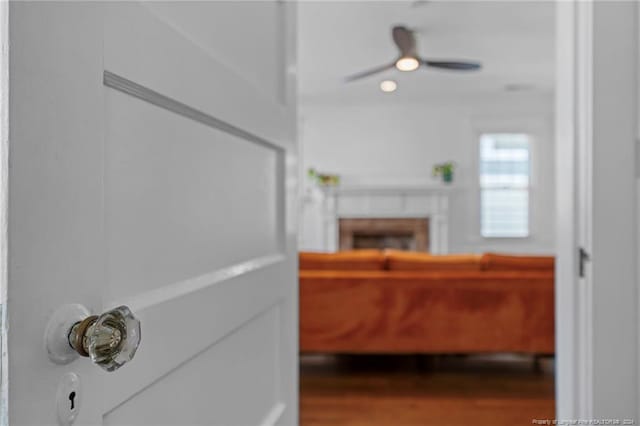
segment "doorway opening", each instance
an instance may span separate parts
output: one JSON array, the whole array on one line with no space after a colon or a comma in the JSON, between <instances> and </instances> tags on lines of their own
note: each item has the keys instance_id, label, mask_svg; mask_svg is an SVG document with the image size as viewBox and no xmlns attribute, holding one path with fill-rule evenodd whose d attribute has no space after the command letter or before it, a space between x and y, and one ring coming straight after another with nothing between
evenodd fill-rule
<instances>
[{"instance_id":1,"label":"doorway opening","mask_svg":"<svg viewBox=\"0 0 640 426\"><path fill-rule=\"evenodd\" d=\"M345 2L303 2L298 9L299 142L301 187L300 278L301 423L305 425L364 423L425 424L526 424L555 417L555 160L554 115L556 62L555 3L529 2L516 5L505 2ZM496 412L479 409L486 401Z\"/></svg>"}]
</instances>

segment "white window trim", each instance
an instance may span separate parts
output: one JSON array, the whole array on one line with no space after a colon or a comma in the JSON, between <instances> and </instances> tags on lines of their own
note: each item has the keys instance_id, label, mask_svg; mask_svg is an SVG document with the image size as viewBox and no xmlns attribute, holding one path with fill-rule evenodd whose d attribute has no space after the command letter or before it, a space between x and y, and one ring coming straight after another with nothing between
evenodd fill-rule
<instances>
[{"instance_id":1,"label":"white window trim","mask_svg":"<svg viewBox=\"0 0 640 426\"><path fill-rule=\"evenodd\" d=\"M468 228L471 232L470 243L478 243L483 241L492 242L499 244L503 242L507 243L512 242L526 243L538 239L538 217L534 214L533 206L536 202L540 167L539 160L541 156L539 152L540 146L538 142L540 138L553 137L553 133L548 134L548 124L545 117L537 116L520 115L506 118L486 117L478 117L472 118L472 158L469 171L470 176L468 189L474 192L472 199L474 204L470 206L468 218ZM483 237L481 233L481 219L480 215L481 201L481 189L479 179L479 141L482 134L519 133L527 134L530 139L530 161L531 165L529 187L529 234L525 237Z\"/></svg>"},{"instance_id":2,"label":"white window trim","mask_svg":"<svg viewBox=\"0 0 640 426\"><path fill-rule=\"evenodd\" d=\"M476 178L478 186L478 218L481 238L491 240L526 240L531 236L532 220L532 171L534 166L532 153L534 144L534 138L531 133L524 131L500 131L496 132L484 132L480 133L475 141L476 147ZM483 185L480 181L480 173L481 157L480 150L481 140L483 136L492 135L507 135L505 134L523 135L527 138L528 148L528 160L529 166L528 181L526 186L515 186L509 189L526 189L527 193L527 223L526 234L522 235L486 235L483 233L482 218L482 192L491 188Z\"/></svg>"}]
</instances>

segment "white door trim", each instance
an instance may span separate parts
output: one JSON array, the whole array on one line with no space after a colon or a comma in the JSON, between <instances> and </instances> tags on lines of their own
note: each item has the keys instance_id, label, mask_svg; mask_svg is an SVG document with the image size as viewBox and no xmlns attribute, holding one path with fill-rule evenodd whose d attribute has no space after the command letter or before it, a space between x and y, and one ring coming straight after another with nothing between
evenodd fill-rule
<instances>
[{"instance_id":1,"label":"white door trim","mask_svg":"<svg viewBox=\"0 0 640 426\"><path fill-rule=\"evenodd\" d=\"M576 108L576 158L577 162L575 170L578 181L576 185L576 199L575 224L577 228L576 246L586 253L593 253L591 229L592 229L592 199L591 194L593 187L592 153L593 139L593 79L593 2L575 3L576 23L575 32L576 36L575 75L574 73L576 92L574 97ZM581 255L577 253L577 261L582 262L583 276L577 276L575 281L578 306L576 328L578 347L576 363L577 371L578 412L581 418L593 418L593 296L591 263L580 259Z\"/></svg>"},{"instance_id":2,"label":"white door trim","mask_svg":"<svg viewBox=\"0 0 640 426\"><path fill-rule=\"evenodd\" d=\"M9 89L9 30L8 26L9 18L9 2L0 2L0 426L8 426L8 371L7 342L8 335L6 306L8 281L7 264L8 228L8 155L9 132L8 119L9 101L8 97Z\"/></svg>"},{"instance_id":3,"label":"white door trim","mask_svg":"<svg viewBox=\"0 0 640 426\"><path fill-rule=\"evenodd\" d=\"M557 232L556 307L556 352L557 358L556 395L557 418L562 420L583 419L631 419L638 420L638 337L637 244L635 140L637 136L637 11L635 2L602 2L558 1L556 10L557 66L556 90ZM579 246L592 254L592 260L585 265L586 278L579 278Z\"/></svg>"},{"instance_id":4,"label":"white door trim","mask_svg":"<svg viewBox=\"0 0 640 426\"><path fill-rule=\"evenodd\" d=\"M576 149L576 129L574 124L576 119L575 87L574 78L576 66L575 61L575 29L576 25L575 4L570 2L557 2L556 7L556 176L557 188L556 199L557 221L556 229L557 253L555 296L556 305L556 418L576 418L579 411L580 388L578 369L574 363L576 358L578 342L575 331L578 326L577 280L576 275L577 256L575 251L577 232L575 224L576 198L572 191L577 180L575 169Z\"/></svg>"}]
</instances>

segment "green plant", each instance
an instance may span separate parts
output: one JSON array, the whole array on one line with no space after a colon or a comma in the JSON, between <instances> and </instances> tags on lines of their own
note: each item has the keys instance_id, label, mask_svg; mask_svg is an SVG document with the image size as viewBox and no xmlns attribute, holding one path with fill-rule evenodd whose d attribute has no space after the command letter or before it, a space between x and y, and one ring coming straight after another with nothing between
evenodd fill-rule
<instances>
[{"instance_id":1,"label":"green plant","mask_svg":"<svg viewBox=\"0 0 640 426\"><path fill-rule=\"evenodd\" d=\"M313 167L308 170L308 177L313 181L319 185L324 186L336 186L340 183L340 179L339 175L322 173L317 172Z\"/></svg>"},{"instance_id":2,"label":"green plant","mask_svg":"<svg viewBox=\"0 0 640 426\"><path fill-rule=\"evenodd\" d=\"M433 177L442 176L443 182L452 182L453 178L453 174L455 166L451 161L433 165Z\"/></svg>"}]
</instances>

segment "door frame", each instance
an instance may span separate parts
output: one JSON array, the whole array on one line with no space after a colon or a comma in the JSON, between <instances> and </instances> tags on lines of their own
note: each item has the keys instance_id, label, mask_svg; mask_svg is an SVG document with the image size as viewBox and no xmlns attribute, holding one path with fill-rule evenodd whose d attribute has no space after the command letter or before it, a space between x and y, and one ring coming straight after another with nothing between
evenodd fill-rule
<instances>
[{"instance_id":1,"label":"door frame","mask_svg":"<svg viewBox=\"0 0 640 426\"><path fill-rule=\"evenodd\" d=\"M638 256L637 184L636 147L639 134L637 108L638 27L639 18L637 4L630 2L614 2L572 1L556 1L556 151L557 211L556 322L556 418L561 420L617 418L621 421L632 416L638 421L639 356L638 341ZM579 247L594 255L585 265L584 277L579 276ZM620 234L621 227L630 235L618 244L609 234ZM619 186L612 185L612 166L619 175ZM608 61L613 57L621 60L614 67ZM605 397L611 395L626 395L621 399ZM615 201L612 208L604 204ZM615 51L625 52L621 58Z\"/></svg>"},{"instance_id":2,"label":"door frame","mask_svg":"<svg viewBox=\"0 0 640 426\"><path fill-rule=\"evenodd\" d=\"M587 303L579 299L581 292L580 280L577 272L578 268L579 227L576 222L579 198L584 199L584 185L580 185L581 197L574 190L579 182L578 169L578 145L585 142L585 126L578 125L578 118L584 110L577 101L577 96L590 97L586 86L579 87L575 80L578 73L578 49L584 49L583 45L579 45L576 32L578 26L586 27L589 21L585 15L577 16L578 5L573 2L556 2L556 82L555 86L556 100L556 180L557 184L556 203L556 248L557 255L555 293L556 353L557 372L556 377L556 419L574 419L581 418L591 411L591 376L586 365L591 358L590 346L586 345L588 329L585 325ZM585 56L580 54L584 67Z\"/></svg>"},{"instance_id":3,"label":"door frame","mask_svg":"<svg viewBox=\"0 0 640 426\"><path fill-rule=\"evenodd\" d=\"M7 317L8 257L8 171L9 129L8 120L9 100L8 96L9 88L9 1L0 2L0 426L5 426L9 424L8 417L8 368L7 345L8 336Z\"/></svg>"}]
</instances>

